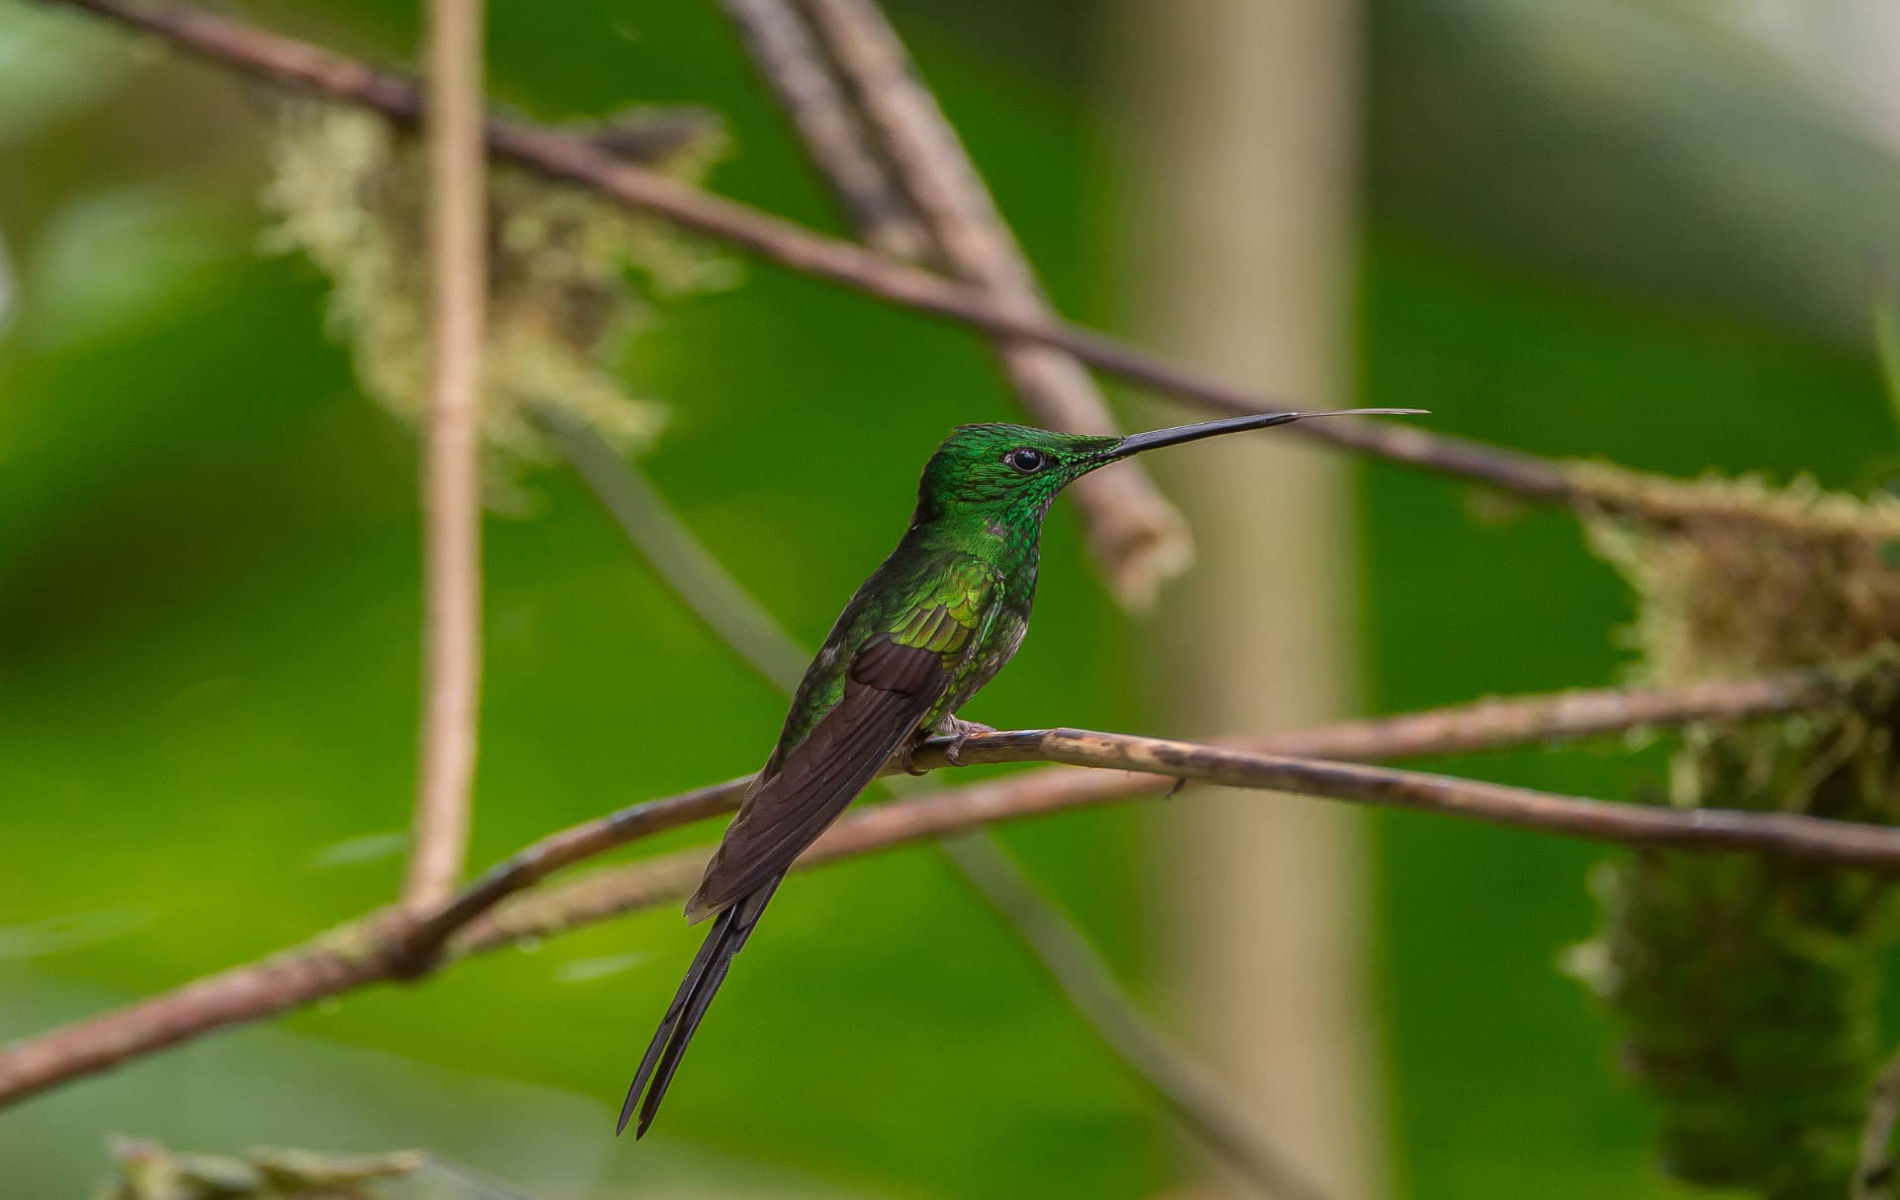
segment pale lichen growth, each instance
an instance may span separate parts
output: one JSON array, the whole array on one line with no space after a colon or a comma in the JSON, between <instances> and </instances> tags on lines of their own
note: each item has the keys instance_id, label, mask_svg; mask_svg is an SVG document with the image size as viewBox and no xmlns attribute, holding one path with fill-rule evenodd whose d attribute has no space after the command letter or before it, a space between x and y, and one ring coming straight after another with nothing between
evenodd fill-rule
<instances>
[{"instance_id":1,"label":"pale lichen growth","mask_svg":"<svg viewBox=\"0 0 1900 1200\"><path fill-rule=\"evenodd\" d=\"M580 188L548 181L516 168L496 165L490 172L487 330L483 382L483 435L491 456L491 497L505 493L519 462L550 457L533 412L550 407L591 426L620 448L638 448L655 434L663 417L658 406L628 394L619 376L628 339L650 317L652 301L729 284L733 265L654 219L637 216ZM333 330L351 345L356 370L367 391L404 420L417 420L426 394L429 349L425 162L418 140L371 113L302 101L284 104L271 148L265 203L279 218L266 243L270 249L303 251L332 282L329 318ZM598 143L683 180L697 182L724 150L718 121L693 109L634 113L586 133Z\"/></svg>"}]
</instances>

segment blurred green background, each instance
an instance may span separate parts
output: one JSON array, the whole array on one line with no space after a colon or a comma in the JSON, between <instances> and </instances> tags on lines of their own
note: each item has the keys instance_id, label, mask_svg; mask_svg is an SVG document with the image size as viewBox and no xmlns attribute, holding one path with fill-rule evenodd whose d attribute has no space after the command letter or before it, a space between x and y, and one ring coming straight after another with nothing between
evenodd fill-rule
<instances>
[{"instance_id":1,"label":"blurred green background","mask_svg":"<svg viewBox=\"0 0 1900 1200\"><path fill-rule=\"evenodd\" d=\"M359 395L344 351L323 332L323 280L300 258L259 255L262 98L217 73L134 53L84 18L0 0L0 231L10 269L0 379L0 1040L22 1035L267 952L386 900L397 886L413 776L418 570L412 434ZM1359 402L1435 409L1434 429L1686 475L1713 468L1860 485L1900 449L1866 335L1869 262L1900 242L1900 177L1867 99L1822 68L1831 40L1795 41L1712 0L1542 5L1506 0L1370 0L1358 342ZM1076 1024L1010 939L927 847L814 873L782 900L694 1050L659 1137L638 1148L605 1137L613 1101L697 938L669 908L456 968L422 990L382 987L68 1087L0 1116L4 1196L78 1196L100 1172L110 1130L211 1150L265 1143L367 1151L422 1144L552 1196L777 1194L1018 1198L1151 1197L1175 1187L1181 1163L1169 1123ZM1643 1104L1615 1075L1609 1031L1556 961L1593 923L1584 875L1603 850L1408 815L1376 819L1376 980L1395 1194L1406 1198L1680 1196L1650 1165ZM756 263L737 288L668 307L632 349L629 385L667 405L668 427L645 466L708 545L810 643L903 527L919 463L949 424L1013 415L986 354L970 336ZM535 474L536 512L488 522L487 672L474 862L605 809L752 769L776 730L782 703L675 608L570 476ZM1365 692L1377 712L1618 679L1627 597L1562 514L1480 512L1457 485L1379 465L1360 467ZM1106 324L1120 308L1105 246L1119 191L1100 114L1102 9L1083 0L980 6L913 0L892 11L1065 313ZM719 191L833 231L838 221L712 4L496 0L489 30L491 93L539 118L602 115L633 101L706 103L728 117L738 149L713 177ZM1036 635L972 713L997 726L1061 724L1169 732L1140 689L1143 625L1113 608L1062 510L1051 520ZM1140 991L1159 993L1141 835L1159 817L1125 810L1066 816L1006 835ZM1659 775L1661 751L1613 745L1431 765L1581 795L1628 796ZM417 14L398 0L247 4L246 17L389 62L407 58ZM1867 5L1754 6L1848 29Z\"/></svg>"}]
</instances>

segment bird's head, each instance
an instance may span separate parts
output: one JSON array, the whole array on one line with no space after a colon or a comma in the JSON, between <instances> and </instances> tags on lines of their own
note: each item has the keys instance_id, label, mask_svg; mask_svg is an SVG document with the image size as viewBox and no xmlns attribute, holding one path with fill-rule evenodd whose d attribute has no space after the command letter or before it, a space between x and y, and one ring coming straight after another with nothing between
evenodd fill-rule
<instances>
[{"instance_id":1,"label":"bird's head","mask_svg":"<svg viewBox=\"0 0 1900 1200\"><path fill-rule=\"evenodd\" d=\"M926 521L963 510L991 517L1040 517L1063 488L1092 471L1151 449L1307 419L1348 415L1407 415L1425 412L1413 409L1355 409L1308 413L1284 412L1252 415L1185 425L1121 437L1072 434L1010 424L977 424L958 427L940 445L927 464L920 482L918 517Z\"/></svg>"}]
</instances>

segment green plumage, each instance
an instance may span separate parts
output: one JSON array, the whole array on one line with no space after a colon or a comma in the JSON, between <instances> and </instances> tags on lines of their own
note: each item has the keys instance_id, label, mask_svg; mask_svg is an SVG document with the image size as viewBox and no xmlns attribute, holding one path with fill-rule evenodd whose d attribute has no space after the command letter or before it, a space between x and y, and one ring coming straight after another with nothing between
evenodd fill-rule
<instances>
[{"instance_id":1,"label":"green plumage","mask_svg":"<svg viewBox=\"0 0 1900 1200\"><path fill-rule=\"evenodd\" d=\"M636 1073L619 1121L623 1129L638 1105L642 1135L650 1123L699 1021L784 873L893 757L939 731L957 738L950 755L974 729L955 714L1013 656L1026 631L1035 593L1042 521L1059 491L1088 472L1148 449L1325 414L1277 413L1212 422L1120 438L1067 434L1001 423L960 427L941 444L924 469L914 515L899 545L850 600L797 689L778 742L741 804L686 910L690 920L718 917Z\"/></svg>"},{"instance_id":2,"label":"green plumage","mask_svg":"<svg viewBox=\"0 0 1900 1200\"><path fill-rule=\"evenodd\" d=\"M936 652L954 677L952 687L927 716L933 720L947 716L1000 669L1020 641L1030 613L1036 584L1042 519L1060 489L1091 467L1079 465L1083 455L1110 451L1121 439L1082 437L1011 425L983 425L960 428L938 448L923 473L916 512L898 547L858 590L836 623L797 692L772 760L777 761L841 700L850 656L874 637L886 635L899 644ZM1027 474L1005 464L1004 455L1025 447L1047 456L1051 465Z\"/></svg>"}]
</instances>

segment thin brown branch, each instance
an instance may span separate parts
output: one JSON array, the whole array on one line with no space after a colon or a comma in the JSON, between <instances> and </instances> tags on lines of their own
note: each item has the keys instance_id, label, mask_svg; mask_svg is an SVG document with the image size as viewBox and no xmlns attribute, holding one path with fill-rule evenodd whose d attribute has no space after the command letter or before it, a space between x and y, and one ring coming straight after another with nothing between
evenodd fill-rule
<instances>
[{"instance_id":1,"label":"thin brown branch","mask_svg":"<svg viewBox=\"0 0 1900 1200\"><path fill-rule=\"evenodd\" d=\"M620 457L592 429L551 408L536 415L628 541L687 609L767 683L790 694L797 686L811 657L693 536L637 467Z\"/></svg>"},{"instance_id":2,"label":"thin brown branch","mask_svg":"<svg viewBox=\"0 0 1900 1200\"><path fill-rule=\"evenodd\" d=\"M952 274L991 298L999 308L1031 319L1052 320L1054 315L1031 266L955 130L920 77L903 44L874 0L799 0L821 42L859 108L895 178L921 215L938 258ZM1160 584L1185 568L1193 553L1184 519L1137 464L1136 469L1091 475L1069 489L1082 518L1091 550L1122 604L1137 608L1151 607ZM1084 433L1113 434L1120 431L1089 371L1073 354L1038 342L1003 336L995 342L1003 370L1025 410L1044 426ZM799 55L801 46L781 46L781 57ZM788 10L792 0L760 0Z\"/></svg>"},{"instance_id":3,"label":"thin brown branch","mask_svg":"<svg viewBox=\"0 0 1900 1200\"><path fill-rule=\"evenodd\" d=\"M1225 411L1271 411L1289 406L1196 375L1109 337L1071 324L1009 310L972 288L902 264L858 245L812 233L791 222L720 198L633 165L584 140L514 120L491 118L486 132L489 154L590 190L632 209L658 215L687 230L738 246L790 269L824 278L887 301L998 335L1043 343L1134 383ZM153 35L214 64L333 101L375 109L400 122L414 122L421 104L410 83L324 49L180 5L147 5L128 0L41 0L87 11ZM1564 465L1527 454L1400 425L1339 420L1293 424L1294 433L1421 468L1484 483L1532 501L1561 501L1577 493Z\"/></svg>"},{"instance_id":4,"label":"thin brown branch","mask_svg":"<svg viewBox=\"0 0 1900 1200\"><path fill-rule=\"evenodd\" d=\"M1104 1045L1175 1112L1187 1125L1270 1195L1303 1200L1320 1200L1325 1194L1256 1131L1238 1100L1195 1060L1147 1021L1119 984L1100 955L1059 908L1035 884L993 836L968 835L942 840L940 846L1008 927L1012 929Z\"/></svg>"},{"instance_id":5,"label":"thin brown branch","mask_svg":"<svg viewBox=\"0 0 1900 1200\"><path fill-rule=\"evenodd\" d=\"M428 106L424 126L429 168L429 236L432 343L422 474L424 534L424 677L417 793L404 902L417 911L433 909L452 897L464 871L478 740L480 669L482 455L480 402L486 267L486 158L483 143L482 0L431 0L428 24Z\"/></svg>"},{"instance_id":6,"label":"thin brown branch","mask_svg":"<svg viewBox=\"0 0 1900 1200\"><path fill-rule=\"evenodd\" d=\"M95 1073L229 1025L260 1019L371 983L425 973L436 965L413 949L417 930L449 924L381 910L260 962L242 965L154 997L0 1049L0 1108L80 1075ZM1640 726L1744 719L1851 701L1857 680L1808 674L1667 692L1588 692L1504 701L1253 738L1246 745L1288 753L1399 758L1553 743ZM735 808L745 779L642 804L548 836L487 873L452 903L456 951L490 950L515 938L687 894L704 864L704 850L644 862L630 872L606 873L555 893L496 906L554 871L627 842ZM1555 833L1709 849L1752 849L1900 872L1900 830L1779 814L1656 809L1567 798L1420 775L1426 790L1383 800ZM1174 777L1060 768L1032 771L867 810L841 823L814 847L806 865L981 825L1164 792L1174 787ZM1032 761L1046 742L1142 744L1146 739L1045 731L987 735L969 740L961 756L971 762ZM1279 757L1257 776L1278 790L1308 791L1300 768ZM945 766L940 743L917 755L920 767ZM1348 767L1314 762L1315 779Z\"/></svg>"},{"instance_id":7,"label":"thin brown branch","mask_svg":"<svg viewBox=\"0 0 1900 1200\"><path fill-rule=\"evenodd\" d=\"M1070 729L1003 732L970 739L960 754L966 764L1040 760L1139 773L1104 780L1055 772L1035 772L866 809L832 827L797 863L799 870L988 824L1173 791L1179 780L1348 801L1375 807L1415 810L1548 834L1623 845L1699 851L1745 851L1900 875L1900 828L1837 821L1800 814L1665 808L1602 801L1421 773L1250 752L1220 746ZM585 877L571 884L518 898L469 923L450 943L451 951L478 952L525 938L543 938L688 894L707 853L696 849ZM916 755L919 766L942 767L941 745Z\"/></svg>"},{"instance_id":8,"label":"thin brown branch","mask_svg":"<svg viewBox=\"0 0 1900 1200\"><path fill-rule=\"evenodd\" d=\"M1314 758L1370 761L1473 753L1533 745L1553 745L1632 730L1756 719L1849 702L1865 685L1858 677L1818 671L1668 690L1597 689L1505 699L1233 740L1228 744L1241 749ZM561 869L656 832L733 811L751 777L745 776L676 796L639 804L550 835L486 872L431 923L435 933L416 937L431 951L476 916ZM1175 779L1058 767L1008 777L1002 807L1022 805L1035 812L1137 798L1174 785ZM970 738L960 755L966 763L1016 761L1006 757L981 757L992 744L1021 736L1011 733ZM915 759L920 767L945 767L942 742L921 749Z\"/></svg>"},{"instance_id":9,"label":"thin brown branch","mask_svg":"<svg viewBox=\"0 0 1900 1200\"><path fill-rule=\"evenodd\" d=\"M868 143L860 121L840 91L804 21L788 0L719 0L740 35L744 45L864 244L904 261L921 261L931 253L929 237Z\"/></svg>"},{"instance_id":10,"label":"thin brown branch","mask_svg":"<svg viewBox=\"0 0 1900 1200\"><path fill-rule=\"evenodd\" d=\"M445 905L401 929L399 943L391 946L398 974L408 979L433 970L435 955L452 934L509 897L531 887L560 870L644 837L734 811L753 777L749 775L660 799L644 802L551 834L489 869ZM0 1105L5 1101L4 1068L0 1065Z\"/></svg>"}]
</instances>

